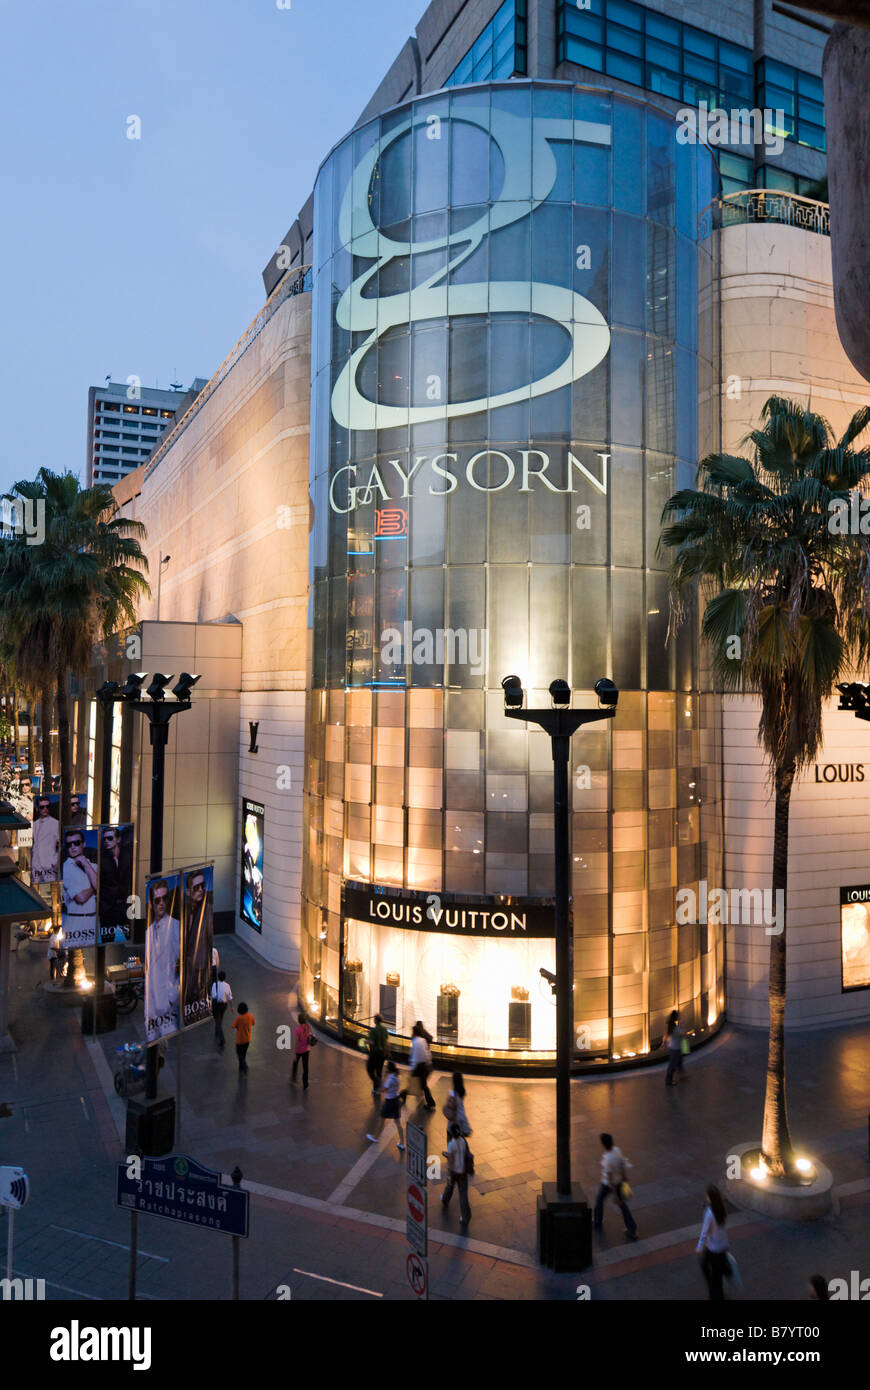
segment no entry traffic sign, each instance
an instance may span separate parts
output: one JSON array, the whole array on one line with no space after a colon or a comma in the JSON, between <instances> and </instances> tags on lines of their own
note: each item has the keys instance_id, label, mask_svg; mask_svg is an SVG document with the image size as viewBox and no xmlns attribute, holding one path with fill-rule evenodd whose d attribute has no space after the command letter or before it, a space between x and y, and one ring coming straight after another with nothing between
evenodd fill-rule
<instances>
[{"instance_id":1,"label":"no entry traffic sign","mask_svg":"<svg viewBox=\"0 0 870 1390\"><path fill-rule=\"evenodd\" d=\"M408 1245L420 1256L425 1256L427 1252L427 1200L426 1189L413 1179L409 1179L407 1186L407 1220L406 1225Z\"/></svg>"},{"instance_id":2,"label":"no entry traffic sign","mask_svg":"<svg viewBox=\"0 0 870 1390\"><path fill-rule=\"evenodd\" d=\"M406 1265L407 1280L411 1288L418 1298L426 1298L428 1293L428 1276L427 1261L415 1253L410 1253L407 1258Z\"/></svg>"}]
</instances>

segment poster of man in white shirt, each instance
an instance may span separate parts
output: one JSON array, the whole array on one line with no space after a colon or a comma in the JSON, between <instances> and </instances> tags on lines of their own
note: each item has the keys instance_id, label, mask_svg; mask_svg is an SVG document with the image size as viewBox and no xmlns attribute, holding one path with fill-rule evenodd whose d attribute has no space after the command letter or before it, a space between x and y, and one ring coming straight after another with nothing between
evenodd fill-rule
<instances>
[{"instance_id":1,"label":"poster of man in white shirt","mask_svg":"<svg viewBox=\"0 0 870 1390\"><path fill-rule=\"evenodd\" d=\"M62 924L66 950L89 947L96 945L98 829L69 828L64 831L61 874L62 892Z\"/></svg>"},{"instance_id":2,"label":"poster of man in white shirt","mask_svg":"<svg viewBox=\"0 0 870 1390\"><path fill-rule=\"evenodd\" d=\"M34 799L33 833L31 867L31 881L33 885L56 882L58 878L58 860L59 830L58 819L59 799L57 795L40 795Z\"/></svg>"},{"instance_id":3,"label":"poster of man in white shirt","mask_svg":"<svg viewBox=\"0 0 870 1390\"><path fill-rule=\"evenodd\" d=\"M145 1009L146 1037L149 1044L179 1032L180 950L181 943L180 922L180 873L146 877L147 900Z\"/></svg>"}]
</instances>

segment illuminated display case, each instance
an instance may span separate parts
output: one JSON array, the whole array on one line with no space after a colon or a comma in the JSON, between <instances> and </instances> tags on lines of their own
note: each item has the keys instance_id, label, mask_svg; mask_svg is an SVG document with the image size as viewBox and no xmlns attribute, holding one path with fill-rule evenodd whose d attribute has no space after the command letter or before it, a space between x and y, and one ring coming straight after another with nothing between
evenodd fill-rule
<instances>
[{"instance_id":1,"label":"illuminated display case","mask_svg":"<svg viewBox=\"0 0 870 1390\"><path fill-rule=\"evenodd\" d=\"M454 901L544 900L553 893L552 754L545 734L504 720L501 677L517 672L532 704L546 703L549 681L565 676L577 702L590 702L597 677L610 674L622 693L614 722L578 733L571 745L576 1067L607 1067L657 1052L673 1007L696 1038L716 1029L724 1011L722 927L676 923L676 890L722 878L719 714L691 622L668 643L668 577L656 547L663 504L678 487L693 485L698 457L717 448L719 360L715 238L702 239L699 218L717 189L709 150L676 141L674 118L639 99L566 84L516 81L460 88L416 98L357 128L324 162L315 188L311 437L313 678L307 715L301 993L315 1016L339 1033L363 1026L341 1007L345 959L361 959L368 1010L394 1010L398 1037L421 1017L446 1055L546 1063L554 1046L552 996L539 977L544 942L446 941L343 911L348 883Z\"/></svg>"},{"instance_id":2,"label":"illuminated display case","mask_svg":"<svg viewBox=\"0 0 870 1390\"><path fill-rule=\"evenodd\" d=\"M842 985L844 991L870 988L870 885L858 885L840 889Z\"/></svg>"}]
</instances>

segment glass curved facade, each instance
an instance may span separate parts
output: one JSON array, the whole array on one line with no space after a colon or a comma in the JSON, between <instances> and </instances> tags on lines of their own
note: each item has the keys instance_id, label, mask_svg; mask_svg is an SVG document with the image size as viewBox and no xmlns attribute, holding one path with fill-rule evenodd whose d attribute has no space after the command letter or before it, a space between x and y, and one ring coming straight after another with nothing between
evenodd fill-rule
<instances>
[{"instance_id":1,"label":"glass curved facade","mask_svg":"<svg viewBox=\"0 0 870 1390\"><path fill-rule=\"evenodd\" d=\"M539 970L553 968L553 763L547 736L504 719L501 677L519 673L532 705L547 703L550 680L565 676L578 703L594 703L593 682L609 674L622 691L616 719L574 736L572 825L576 1065L600 1065L656 1051L672 1007L698 1032L716 1025L723 1009L721 927L676 923L675 890L722 878L716 703L705 692L692 623L669 643L667 578L656 551L662 505L677 486L692 485L697 457L716 445L717 317L710 293L712 241L698 243L698 215L716 193L713 159L705 148L677 143L673 118L640 101L565 84L512 81L422 96L355 130L324 162L315 187L311 445L313 674L308 723L301 996L324 1025L350 1037L381 1011L399 1042L422 1017L445 1056L528 1064L553 1058L555 1004Z\"/></svg>"}]
</instances>

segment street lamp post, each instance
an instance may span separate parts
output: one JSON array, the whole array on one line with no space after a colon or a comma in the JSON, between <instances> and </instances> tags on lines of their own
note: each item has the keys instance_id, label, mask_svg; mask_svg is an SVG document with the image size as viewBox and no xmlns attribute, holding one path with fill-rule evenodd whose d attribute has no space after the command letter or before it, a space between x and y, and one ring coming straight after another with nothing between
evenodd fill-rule
<instances>
[{"instance_id":1,"label":"street lamp post","mask_svg":"<svg viewBox=\"0 0 870 1390\"><path fill-rule=\"evenodd\" d=\"M166 701L166 687L173 676L155 673L142 698L142 687L148 673L131 674L121 689L113 682L106 682L97 695L104 701L122 700L132 709L148 718L152 756L152 781L150 855L149 874L156 874L163 868L164 789L165 779L165 751L168 741L169 724L172 717L191 708L190 691L201 677L184 672L171 691L174 701ZM157 1048L154 1044L146 1049L146 1073L145 1100L155 1100L157 1092ZM107 737L104 731L104 758L106 754ZM106 798L105 770L102 785ZM103 812L105 817L107 804L104 799ZM111 726L106 718L103 729Z\"/></svg>"},{"instance_id":2,"label":"street lamp post","mask_svg":"<svg viewBox=\"0 0 870 1390\"><path fill-rule=\"evenodd\" d=\"M554 766L554 827L556 975L553 987L556 998L556 1089L557 1184L546 1184L538 1201L539 1252L542 1262L563 1270L583 1267L590 1259L582 1253L588 1237L589 1211L581 1188L571 1181L570 1130L570 1071L573 1048L573 937L570 912L570 865L568 768L571 737L581 725L614 717L619 693L610 679L600 678L595 687L601 708L570 709L571 692L566 680L554 680L549 687L552 703L551 709L523 709L524 692L519 676L508 676L502 681L506 717L536 723L550 736Z\"/></svg>"}]
</instances>

